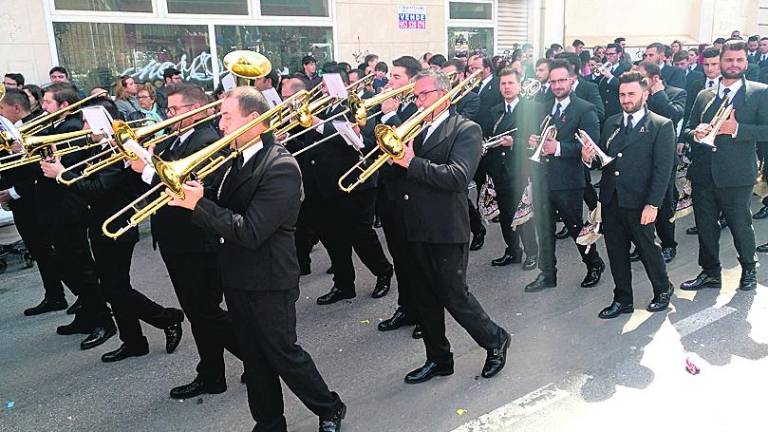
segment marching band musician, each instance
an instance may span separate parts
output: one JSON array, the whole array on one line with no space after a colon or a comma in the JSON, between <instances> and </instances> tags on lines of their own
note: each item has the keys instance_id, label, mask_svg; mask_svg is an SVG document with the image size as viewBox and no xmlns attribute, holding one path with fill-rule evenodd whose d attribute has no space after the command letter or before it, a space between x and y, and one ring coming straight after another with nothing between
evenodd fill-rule
<instances>
[{"instance_id":1,"label":"marching band musician","mask_svg":"<svg viewBox=\"0 0 768 432\"><path fill-rule=\"evenodd\" d=\"M296 342L296 319L295 304L299 295L299 269L294 248L293 231L302 198L302 180L297 162L283 146L275 145L272 133L264 133L267 121L242 134L231 144L234 151L260 136L261 142L244 149L228 168L220 182L212 182L207 197L200 182L190 181L184 185L184 199L174 198L170 205L191 215L191 222L205 231L220 237L217 249L217 261L221 267L221 278L228 307L234 320L245 364L249 406L258 431L287 431L280 378L308 408L320 418L320 432L339 431L347 408L335 392L329 390L311 358ZM226 136L270 109L266 100L255 88L239 87L224 93L221 109L220 127Z\"/></svg>"},{"instance_id":2,"label":"marching band musician","mask_svg":"<svg viewBox=\"0 0 768 432\"><path fill-rule=\"evenodd\" d=\"M654 312L666 309L673 293L659 245L655 243L655 222L662 202L667 194L669 178L672 172L675 148L675 132L671 121L647 109L645 105L648 98L649 84L639 72L625 72L619 78L619 95L624 113L615 115L608 119L601 135L600 149L615 159L603 168L600 187L604 233L609 262L615 285L613 302L598 314L601 319L610 319L633 311L632 271L630 261L630 241L635 244L654 290L654 297L646 310ZM592 144L581 147L581 157L585 164L591 165L597 153Z\"/></svg>"},{"instance_id":3,"label":"marching band musician","mask_svg":"<svg viewBox=\"0 0 768 432\"><path fill-rule=\"evenodd\" d=\"M531 134L528 143L529 147L537 148L543 138L540 164L533 162L531 168L533 183L533 198L539 242L538 266L541 272L536 279L525 287L525 292L535 292L557 286L555 247L555 222L556 212L561 217L571 237L576 240L583 225L582 216L585 181L584 168L580 161L581 144L574 138L577 130L584 130L594 141L600 135L598 118L594 106L571 93L571 85L576 76L573 67L564 59L551 60L549 76L550 88L555 97L547 104L541 104L542 112L538 119L550 118L550 124L556 128L557 136L545 138ZM581 287L591 287L598 284L605 266L596 249L577 245L580 254L587 267L587 274L581 283Z\"/></svg>"},{"instance_id":4,"label":"marching band musician","mask_svg":"<svg viewBox=\"0 0 768 432\"><path fill-rule=\"evenodd\" d=\"M699 241L699 261L702 271L697 277L680 285L682 290L697 290L708 287L721 288L721 266L719 258L719 237L718 214L722 210L729 225L742 269L739 288L745 292L757 288L757 278L754 231L751 223L750 201L757 172L756 145L757 141L768 141L768 88L763 84L745 80L744 76L747 66L747 50L744 41L733 40L725 43L720 54L720 70L723 77L717 85L698 94L683 134L691 146L691 165L687 171L692 184L693 205ZM718 109L730 105L734 109L715 132L714 147L699 142L713 132L712 121Z\"/></svg>"},{"instance_id":5,"label":"marching band musician","mask_svg":"<svg viewBox=\"0 0 768 432\"><path fill-rule=\"evenodd\" d=\"M602 77L598 82L600 93L604 101L606 119L623 111L618 96L618 77L624 72L630 69L630 65L622 61L623 57L623 49L621 45L616 43L612 43L607 45L605 53L607 61L605 66L602 70Z\"/></svg>"},{"instance_id":6,"label":"marching band musician","mask_svg":"<svg viewBox=\"0 0 768 432\"><path fill-rule=\"evenodd\" d=\"M414 79L418 108L434 110L426 120L430 122L430 126L405 147L405 157L393 162L406 171L404 194L398 199L404 210L408 248L413 267L413 286L419 322L422 328L427 360L424 365L405 375L405 382L411 384L424 382L436 376L453 375L453 356L445 331L444 312L448 311L454 318L487 353L481 376L491 378L503 369L511 337L505 330L492 321L469 290L466 281L466 272L468 259L469 227L467 203L467 188L480 159L482 131L478 125L449 109L450 101L434 106L451 88L451 83L445 74L430 69L419 72Z\"/></svg>"}]
</instances>

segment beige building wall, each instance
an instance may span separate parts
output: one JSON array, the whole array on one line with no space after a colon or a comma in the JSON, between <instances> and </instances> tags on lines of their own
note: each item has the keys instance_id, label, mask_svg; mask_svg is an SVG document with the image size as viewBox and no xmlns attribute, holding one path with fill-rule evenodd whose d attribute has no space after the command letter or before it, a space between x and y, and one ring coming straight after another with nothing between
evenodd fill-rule
<instances>
[{"instance_id":1,"label":"beige building wall","mask_svg":"<svg viewBox=\"0 0 768 432\"><path fill-rule=\"evenodd\" d=\"M2 8L0 8L0 74L11 72L22 73L30 83L40 83L48 81L48 71L53 66L48 34L48 26L46 22L42 1L16 0L2 0Z\"/></svg>"}]
</instances>

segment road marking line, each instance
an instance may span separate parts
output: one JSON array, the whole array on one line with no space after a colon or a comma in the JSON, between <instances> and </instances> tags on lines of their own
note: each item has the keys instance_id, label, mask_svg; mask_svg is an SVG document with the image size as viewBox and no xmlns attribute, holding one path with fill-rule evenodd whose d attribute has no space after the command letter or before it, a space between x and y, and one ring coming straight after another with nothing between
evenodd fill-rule
<instances>
[{"instance_id":1,"label":"road marking line","mask_svg":"<svg viewBox=\"0 0 768 432\"><path fill-rule=\"evenodd\" d=\"M728 306L724 306L720 308L710 307L698 312L679 321L674 324L675 329L677 330L681 338L685 337L698 330L736 311L735 308Z\"/></svg>"}]
</instances>

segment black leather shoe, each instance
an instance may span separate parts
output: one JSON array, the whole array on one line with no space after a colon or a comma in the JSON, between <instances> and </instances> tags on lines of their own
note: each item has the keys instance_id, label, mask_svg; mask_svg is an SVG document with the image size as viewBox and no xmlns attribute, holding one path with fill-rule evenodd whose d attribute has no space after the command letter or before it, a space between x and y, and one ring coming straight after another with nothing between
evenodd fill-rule
<instances>
[{"instance_id":1,"label":"black leather shoe","mask_svg":"<svg viewBox=\"0 0 768 432\"><path fill-rule=\"evenodd\" d=\"M80 319L76 316L70 324L59 326L56 331L58 335L90 334L94 330L94 326L85 322L84 320Z\"/></svg>"},{"instance_id":2,"label":"black leather shoe","mask_svg":"<svg viewBox=\"0 0 768 432\"><path fill-rule=\"evenodd\" d=\"M481 374L482 378L490 378L496 375L504 368L506 360L506 353L511 341L511 337L506 331L502 329L503 335L503 341L499 347L487 351L487 356Z\"/></svg>"},{"instance_id":3,"label":"black leather shoe","mask_svg":"<svg viewBox=\"0 0 768 432\"><path fill-rule=\"evenodd\" d=\"M383 321L378 324L378 331L388 331L395 330L403 326L410 326L416 323L406 315L400 307L394 313L392 317Z\"/></svg>"},{"instance_id":4,"label":"black leather shoe","mask_svg":"<svg viewBox=\"0 0 768 432\"><path fill-rule=\"evenodd\" d=\"M739 289L743 291L750 291L754 290L757 286L756 268L750 269L743 269L740 280Z\"/></svg>"},{"instance_id":5,"label":"black leather shoe","mask_svg":"<svg viewBox=\"0 0 768 432\"><path fill-rule=\"evenodd\" d=\"M691 235L697 235L698 233L698 228L695 226L686 229L686 234Z\"/></svg>"},{"instance_id":6,"label":"black leather shoe","mask_svg":"<svg viewBox=\"0 0 768 432\"><path fill-rule=\"evenodd\" d=\"M672 296L674 292L674 287L670 284L667 291L656 296L652 300L647 307L646 310L650 312L657 312L665 310L669 305Z\"/></svg>"},{"instance_id":7,"label":"black leather shoe","mask_svg":"<svg viewBox=\"0 0 768 432\"><path fill-rule=\"evenodd\" d=\"M81 350L87 350L98 346L104 343L116 334L117 330L114 324L110 322L110 324L95 327L91 333L81 342L80 346Z\"/></svg>"},{"instance_id":8,"label":"black leather shoe","mask_svg":"<svg viewBox=\"0 0 768 432\"><path fill-rule=\"evenodd\" d=\"M380 298L386 296L390 289L391 285L391 281L393 273L391 269L386 275L377 276L377 279L375 287L371 295L373 299L374 298Z\"/></svg>"},{"instance_id":9,"label":"black leather shoe","mask_svg":"<svg viewBox=\"0 0 768 432\"><path fill-rule=\"evenodd\" d=\"M705 273L706 272L702 272L694 279L683 282L680 286L680 289L688 291L693 291L698 290L704 288L721 288L721 276L710 276Z\"/></svg>"},{"instance_id":10,"label":"black leather shoe","mask_svg":"<svg viewBox=\"0 0 768 432\"><path fill-rule=\"evenodd\" d=\"M334 286L330 291L330 292L324 295L317 298L317 305L327 305L335 303L342 300L355 298L357 296L354 294L346 294Z\"/></svg>"},{"instance_id":11,"label":"black leather shoe","mask_svg":"<svg viewBox=\"0 0 768 432\"><path fill-rule=\"evenodd\" d=\"M525 292L536 292L541 291L546 288L551 288L556 287L557 283L556 275L547 275L542 272L537 277L534 281L528 284L524 289Z\"/></svg>"},{"instance_id":12,"label":"black leather shoe","mask_svg":"<svg viewBox=\"0 0 768 432\"><path fill-rule=\"evenodd\" d=\"M120 361L130 357L138 357L146 355L149 353L149 349L147 345L137 348L130 348L123 343L118 349L110 352L108 352L102 355L101 360L107 363Z\"/></svg>"},{"instance_id":13,"label":"black leather shoe","mask_svg":"<svg viewBox=\"0 0 768 432\"><path fill-rule=\"evenodd\" d=\"M534 270L537 266L537 257L535 256L527 256L524 262L523 261L522 269L525 271L529 271Z\"/></svg>"},{"instance_id":14,"label":"black leather shoe","mask_svg":"<svg viewBox=\"0 0 768 432\"><path fill-rule=\"evenodd\" d=\"M412 338L415 339L422 339L423 337L423 333L421 328L419 324L417 324L414 328L413 332L412 333Z\"/></svg>"},{"instance_id":15,"label":"black leather shoe","mask_svg":"<svg viewBox=\"0 0 768 432\"><path fill-rule=\"evenodd\" d=\"M53 300L43 299L39 304L33 307L24 310L24 316L32 316L54 311L63 310L67 308L67 303L65 299L57 300Z\"/></svg>"},{"instance_id":16,"label":"black leather shoe","mask_svg":"<svg viewBox=\"0 0 768 432\"><path fill-rule=\"evenodd\" d=\"M329 418L319 418L319 432L337 432L341 431L341 424L346 414L346 406L340 402L340 405Z\"/></svg>"},{"instance_id":17,"label":"black leather shoe","mask_svg":"<svg viewBox=\"0 0 768 432\"><path fill-rule=\"evenodd\" d=\"M595 264L588 267L587 274L581 283L580 287L592 287L597 285L601 279L601 276L605 269L605 263L601 260Z\"/></svg>"},{"instance_id":18,"label":"black leather shoe","mask_svg":"<svg viewBox=\"0 0 768 432\"><path fill-rule=\"evenodd\" d=\"M624 304L614 301L612 304L601 311L598 316L602 319L611 319L617 317L622 314L627 313L633 313L634 309L632 304Z\"/></svg>"},{"instance_id":19,"label":"black leather shoe","mask_svg":"<svg viewBox=\"0 0 768 432\"><path fill-rule=\"evenodd\" d=\"M635 247L630 253L629 258L631 263L632 262L637 262L641 260L641 258L638 249Z\"/></svg>"},{"instance_id":20,"label":"black leather shoe","mask_svg":"<svg viewBox=\"0 0 768 432\"><path fill-rule=\"evenodd\" d=\"M71 315L75 314L82 309L82 304L79 297L78 297L74 303L66 310L67 315Z\"/></svg>"},{"instance_id":21,"label":"black leather shoe","mask_svg":"<svg viewBox=\"0 0 768 432\"><path fill-rule=\"evenodd\" d=\"M753 215L753 219L763 219L767 217L768 217L768 206L763 206L758 212Z\"/></svg>"},{"instance_id":22,"label":"black leather shoe","mask_svg":"<svg viewBox=\"0 0 768 432\"><path fill-rule=\"evenodd\" d=\"M504 255L491 261L491 266L506 266L515 263L522 263L522 256L518 254L518 255L509 254L508 252L505 252Z\"/></svg>"},{"instance_id":23,"label":"black leather shoe","mask_svg":"<svg viewBox=\"0 0 768 432\"><path fill-rule=\"evenodd\" d=\"M765 244L757 246L756 251L760 253L768 253L768 243Z\"/></svg>"},{"instance_id":24,"label":"black leather shoe","mask_svg":"<svg viewBox=\"0 0 768 432\"><path fill-rule=\"evenodd\" d=\"M482 248L484 244L484 239L486 234L486 230L484 228L482 231L476 234L474 234L470 245L470 251L476 251Z\"/></svg>"},{"instance_id":25,"label":"black leather shoe","mask_svg":"<svg viewBox=\"0 0 768 432\"><path fill-rule=\"evenodd\" d=\"M566 226L564 225L562 229L559 231L555 233L555 238L559 240L565 239L565 238L569 237L569 233Z\"/></svg>"},{"instance_id":26,"label":"black leather shoe","mask_svg":"<svg viewBox=\"0 0 768 432\"><path fill-rule=\"evenodd\" d=\"M676 256L676 247L671 247L669 248L663 248L662 251L662 256L664 260L665 263L670 263Z\"/></svg>"},{"instance_id":27,"label":"black leather shoe","mask_svg":"<svg viewBox=\"0 0 768 432\"><path fill-rule=\"evenodd\" d=\"M166 353L173 353L178 346L181 340L182 336L182 323L184 319L183 313L181 310L173 309L174 313L178 316L175 322L164 329L166 340Z\"/></svg>"},{"instance_id":28,"label":"black leather shoe","mask_svg":"<svg viewBox=\"0 0 768 432\"><path fill-rule=\"evenodd\" d=\"M219 394L225 392L227 388L225 380L210 382L206 382L198 376L194 381L189 384L173 388L170 392L170 397L173 399L189 399L204 394Z\"/></svg>"},{"instance_id":29,"label":"black leather shoe","mask_svg":"<svg viewBox=\"0 0 768 432\"><path fill-rule=\"evenodd\" d=\"M428 360L422 367L412 371L407 374L404 379L405 383L410 384L422 383L431 379L437 376L448 376L454 373L453 361L441 364Z\"/></svg>"}]
</instances>

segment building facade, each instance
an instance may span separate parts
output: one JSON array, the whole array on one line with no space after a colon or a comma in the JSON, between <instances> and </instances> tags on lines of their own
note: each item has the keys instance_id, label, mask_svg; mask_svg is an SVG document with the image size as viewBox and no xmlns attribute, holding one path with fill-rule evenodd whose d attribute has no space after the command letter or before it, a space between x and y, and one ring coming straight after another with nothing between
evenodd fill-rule
<instances>
[{"instance_id":1,"label":"building facade","mask_svg":"<svg viewBox=\"0 0 768 432\"><path fill-rule=\"evenodd\" d=\"M446 53L450 56L470 52L501 53L523 42L531 42L538 53L551 42L567 43L578 37L589 45L604 44L617 35L626 37L630 45L642 46L656 40L669 42L677 38L690 45L728 34L738 28L745 34L768 33L768 0L646 0L642 2L617 2L606 0L68 0L3 0L4 7L0 15L0 72L22 72L31 82L46 83L48 69L54 65L66 66L82 88L110 85L118 75L132 75L142 82L162 80L162 70L171 65L182 71L184 78L213 89L222 73L221 58L232 49L250 49L266 54L279 71L297 71L302 56L311 53L322 63L331 60L359 63L366 53L377 53L385 62L404 54L419 56L426 52Z\"/></svg>"}]
</instances>

